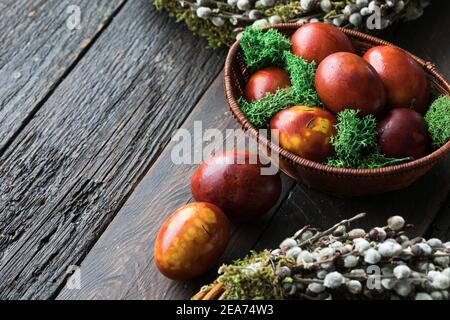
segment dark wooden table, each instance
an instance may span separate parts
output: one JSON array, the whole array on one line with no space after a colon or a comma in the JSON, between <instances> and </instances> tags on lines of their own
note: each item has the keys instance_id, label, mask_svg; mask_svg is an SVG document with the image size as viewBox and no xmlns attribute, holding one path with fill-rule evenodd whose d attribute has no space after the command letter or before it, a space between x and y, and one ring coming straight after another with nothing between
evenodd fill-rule
<instances>
[{"instance_id":1,"label":"dark wooden table","mask_svg":"<svg viewBox=\"0 0 450 320\"><path fill-rule=\"evenodd\" d=\"M175 165L170 161L171 135L177 127L192 129L194 120L202 120L204 128L237 128L227 111L223 93L222 71L226 50L205 50L205 42L162 12L155 11L149 0L34 0L1 0L0 5L0 161L0 299L185 299L214 277L214 272L198 280L186 282L170 281L158 273L153 263L152 250L155 236L162 222L176 208L192 200L189 187L190 176L195 166ZM234 227L232 239L222 261L230 261L246 254L249 250L275 246L287 235L306 223L323 227L361 211L369 212L369 217L360 223L361 227L381 223L391 214L402 214L417 226L416 233L450 239L449 158L406 190L388 194L352 199L341 199L314 191L284 176L282 196L277 206L256 223ZM392 28L381 36L434 63L450 78L449 1L435 1L422 19ZM81 289L69 289L65 285L73 266L81 266ZM77 5L81 10L81 28L70 30L68 5Z\"/></svg>"}]
</instances>

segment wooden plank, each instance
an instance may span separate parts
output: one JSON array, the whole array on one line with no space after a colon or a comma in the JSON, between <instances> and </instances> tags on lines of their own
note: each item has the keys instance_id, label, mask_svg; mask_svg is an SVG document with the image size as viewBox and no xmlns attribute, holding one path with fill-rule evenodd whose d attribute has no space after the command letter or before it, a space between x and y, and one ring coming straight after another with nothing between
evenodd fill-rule
<instances>
[{"instance_id":1,"label":"wooden plank","mask_svg":"<svg viewBox=\"0 0 450 320\"><path fill-rule=\"evenodd\" d=\"M190 178L197 165L175 165L171 160L171 151L176 142L171 142L151 169L136 190L104 233L81 265L82 286L80 290L63 289L57 299L184 299L192 295L203 284L208 282L216 273L215 268L207 275L194 281L172 281L161 275L154 264L152 253L155 236L164 220L177 208L193 200L190 191ZM226 134L226 129L237 129L237 123L228 115L223 89L223 75L221 74L207 91L182 127L193 133L194 121L201 121L203 129L215 128ZM253 243L251 240L258 237L261 231L267 227L273 215L294 184L293 180L283 174L283 193L277 205L269 212L253 224L234 226L232 233L232 239L220 263L230 261L247 253ZM216 145L224 143L221 139Z\"/></svg>"},{"instance_id":2,"label":"wooden plank","mask_svg":"<svg viewBox=\"0 0 450 320\"><path fill-rule=\"evenodd\" d=\"M427 229L426 238L433 238L435 237L443 240L444 241L450 241L450 192L445 200L439 213L428 230Z\"/></svg>"},{"instance_id":3,"label":"wooden plank","mask_svg":"<svg viewBox=\"0 0 450 320\"><path fill-rule=\"evenodd\" d=\"M64 80L0 158L0 231L0 298L52 298L65 280L68 267L82 260L169 140L173 130L181 125L205 90L221 70L225 52L205 50L205 42L194 36L180 24L176 24L167 15L155 10L148 0L128 1L115 18L69 75Z\"/></svg>"},{"instance_id":4,"label":"wooden plank","mask_svg":"<svg viewBox=\"0 0 450 320\"><path fill-rule=\"evenodd\" d=\"M403 190L379 195L361 197L355 198L341 199L312 190L301 184L296 186L273 220L270 226L255 246L257 250L264 248L271 248L278 245L284 238L295 233L298 229L307 224L320 228L326 228L337 222L361 212L367 212L368 216L354 225L356 227L368 228L385 225L388 217L394 215L402 215L410 223L415 224L415 229L410 233L420 235L425 233L439 211L450 189L450 159L446 159L437 165L432 171L409 187Z\"/></svg>"},{"instance_id":5,"label":"wooden plank","mask_svg":"<svg viewBox=\"0 0 450 320\"><path fill-rule=\"evenodd\" d=\"M1 20L0 24L0 155L21 129L46 100L55 87L60 83L108 24L121 7L125 0L101 0L97 1L69 0L32 1L24 0L5 0L0 3ZM81 14L80 29L70 30L66 24L70 14L66 11L70 5L79 6Z\"/></svg>"}]
</instances>

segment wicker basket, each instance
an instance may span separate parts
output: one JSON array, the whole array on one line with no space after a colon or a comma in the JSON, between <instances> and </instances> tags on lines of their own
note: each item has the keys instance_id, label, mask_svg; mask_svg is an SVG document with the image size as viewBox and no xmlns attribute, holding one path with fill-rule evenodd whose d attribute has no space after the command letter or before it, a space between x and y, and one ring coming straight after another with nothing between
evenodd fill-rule
<instances>
[{"instance_id":1,"label":"wicker basket","mask_svg":"<svg viewBox=\"0 0 450 320\"><path fill-rule=\"evenodd\" d=\"M230 47L225 66L225 93L229 106L234 117L244 131L254 138L258 138L258 145L260 149L273 154L279 154L279 166L281 170L293 178L314 189L341 196L355 196L380 193L405 188L427 172L450 151L450 142L425 157L406 163L378 169L345 169L331 167L302 158L273 144L264 137L259 135L257 130L248 120L238 106L237 99L243 95L243 89L250 76L249 72L246 68L241 53L239 40ZM380 45L393 45L377 38L353 30L341 29L349 37L358 53L362 55L372 47ZM424 69L432 85L439 94L450 94L450 85L431 62L427 62L415 56L410 54ZM290 36L300 25L293 23L271 25L264 29L275 28L283 33Z\"/></svg>"}]
</instances>

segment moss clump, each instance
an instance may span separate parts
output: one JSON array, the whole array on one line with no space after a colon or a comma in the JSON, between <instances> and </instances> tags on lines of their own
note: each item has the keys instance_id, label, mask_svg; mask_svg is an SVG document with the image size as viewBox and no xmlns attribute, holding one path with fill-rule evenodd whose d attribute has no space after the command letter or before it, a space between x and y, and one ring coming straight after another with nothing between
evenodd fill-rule
<instances>
[{"instance_id":1,"label":"moss clump","mask_svg":"<svg viewBox=\"0 0 450 320\"><path fill-rule=\"evenodd\" d=\"M267 128L271 119L275 114L284 109L297 104L298 98L292 88L279 89L275 94L268 93L264 98L253 102L248 102L242 97L237 101L242 111L252 124L259 129Z\"/></svg>"},{"instance_id":2,"label":"moss clump","mask_svg":"<svg viewBox=\"0 0 450 320\"><path fill-rule=\"evenodd\" d=\"M274 65L283 66L283 52L290 49L291 45L289 39L284 36L278 31L275 29L270 29L264 32L257 28L247 27L244 31L240 41L241 48L243 49L245 64L251 70L258 70L267 66Z\"/></svg>"},{"instance_id":3,"label":"moss clump","mask_svg":"<svg viewBox=\"0 0 450 320\"><path fill-rule=\"evenodd\" d=\"M285 51L283 55L285 67L290 76L292 88L296 96L299 103L303 105L312 106L319 106L320 102L317 93L315 89L315 82L316 62L309 63L303 59L299 57L294 55L289 51Z\"/></svg>"},{"instance_id":4,"label":"moss clump","mask_svg":"<svg viewBox=\"0 0 450 320\"><path fill-rule=\"evenodd\" d=\"M284 68L289 73L292 87L278 90L275 94L268 94L262 99L252 102L248 102L242 96L238 102L242 111L253 125L258 128L267 128L271 118L280 111L286 108L297 105L316 106L320 105L314 83L316 68L316 64L307 62L301 58L294 55L290 52L290 47L289 40L272 28L266 32L249 28L247 28L244 33L241 43L247 67L252 68L261 68L270 65L277 65Z\"/></svg>"},{"instance_id":5,"label":"moss clump","mask_svg":"<svg viewBox=\"0 0 450 320\"><path fill-rule=\"evenodd\" d=\"M346 109L338 114L337 118L338 120L336 135L331 138L331 143L335 150L335 155L327 161L327 165L340 168L350 168L359 169L378 168L396 164L406 161L411 160L411 158L404 158L400 159L387 157L380 152L377 141L376 125L376 117L369 115L362 118L358 117L358 110Z\"/></svg>"},{"instance_id":6,"label":"moss clump","mask_svg":"<svg viewBox=\"0 0 450 320\"><path fill-rule=\"evenodd\" d=\"M269 251L264 251L260 253L253 252L244 259L235 261L232 265L224 265L218 270L221 275L217 280L224 284L225 294L224 298L230 300L254 300L269 299L271 300L283 298L281 286L275 273L275 266L279 265L282 261L277 261L271 256Z\"/></svg>"},{"instance_id":7,"label":"moss clump","mask_svg":"<svg viewBox=\"0 0 450 320\"><path fill-rule=\"evenodd\" d=\"M432 143L435 148L439 148L450 140L450 96L442 95L433 102L429 108L425 116L425 121L427 122L428 128L432 141Z\"/></svg>"}]
</instances>

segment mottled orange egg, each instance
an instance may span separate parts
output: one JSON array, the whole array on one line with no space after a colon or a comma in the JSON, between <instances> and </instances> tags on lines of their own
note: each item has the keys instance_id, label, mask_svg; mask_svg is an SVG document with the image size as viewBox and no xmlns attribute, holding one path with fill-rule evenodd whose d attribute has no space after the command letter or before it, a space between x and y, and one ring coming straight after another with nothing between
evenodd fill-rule
<instances>
[{"instance_id":1,"label":"mottled orange egg","mask_svg":"<svg viewBox=\"0 0 450 320\"><path fill-rule=\"evenodd\" d=\"M337 122L336 118L332 113L318 107L298 106L294 106L277 113L271 120L272 138L283 148L306 159L322 163L333 154L334 149L330 142L331 137L336 133L335 125ZM277 132L273 130L278 130L278 139Z\"/></svg>"},{"instance_id":2,"label":"mottled orange egg","mask_svg":"<svg viewBox=\"0 0 450 320\"><path fill-rule=\"evenodd\" d=\"M222 255L229 240L230 225L227 218L220 208L212 204L204 202L195 202L186 205L175 211L163 224L157 236L154 248L154 257L156 265L162 274L171 279L185 280L194 278L210 270Z\"/></svg>"}]
</instances>

